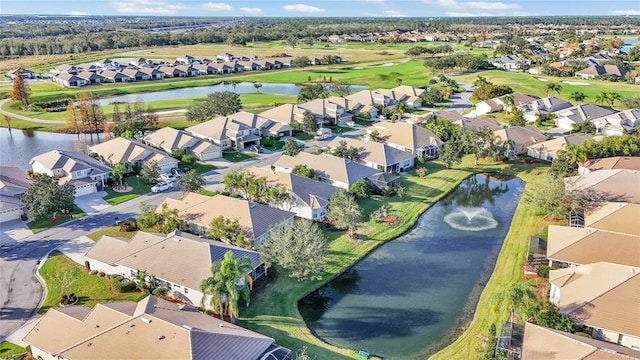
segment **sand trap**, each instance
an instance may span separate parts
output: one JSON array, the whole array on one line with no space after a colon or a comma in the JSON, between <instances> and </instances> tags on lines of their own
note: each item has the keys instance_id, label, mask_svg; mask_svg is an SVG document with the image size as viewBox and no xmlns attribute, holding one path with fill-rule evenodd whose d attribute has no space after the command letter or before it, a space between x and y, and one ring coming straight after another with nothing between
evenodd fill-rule
<instances>
[{"instance_id":1,"label":"sand trap","mask_svg":"<svg viewBox=\"0 0 640 360\"><path fill-rule=\"evenodd\" d=\"M549 79L539 78L535 78L540 81L547 82L548 80Z\"/></svg>"},{"instance_id":2,"label":"sand trap","mask_svg":"<svg viewBox=\"0 0 640 360\"><path fill-rule=\"evenodd\" d=\"M584 82L566 81L560 81L563 83L570 85L576 85L580 86L591 85L588 83Z\"/></svg>"},{"instance_id":3,"label":"sand trap","mask_svg":"<svg viewBox=\"0 0 640 360\"><path fill-rule=\"evenodd\" d=\"M395 64L393 63L386 63L379 66L385 67L388 66L392 66Z\"/></svg>"},{"instance_id":4,"label":"sand trap","mask_svg":"<svg viewBox=\"0 0 640 360\"><path fill-rule=\"evenodd\" d=\"M364 67L360 66L356 67L353 67L354 70L357 70L364 69Z\"/></svg>"}]
</instances>

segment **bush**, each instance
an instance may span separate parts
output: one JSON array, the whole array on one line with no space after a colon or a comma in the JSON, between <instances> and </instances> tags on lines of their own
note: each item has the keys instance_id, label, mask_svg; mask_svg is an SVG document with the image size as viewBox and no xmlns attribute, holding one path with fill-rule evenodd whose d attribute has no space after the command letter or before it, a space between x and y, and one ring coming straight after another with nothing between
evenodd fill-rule
<instances>
[{"instance_id":1,"label":"bush","mask_svg":"<svg viewBox=\"0 0 640 360\"><path fill-rule=\"evenodd\" d=\"M98 273L98 271L97 270L93 270L89 273L92 275L97 275Z\"/></svg>"},{"instance_id":2,"label":"bush","mask_svg":"<svg viewBox=\"0 0 640 360\"><path fill-rule=\"evenodd\" d=\"M537 275L544 278L549 278L549 274L550 270L552 270L556 269L547 265L539 265L537 268Z\"/></svg>"},{"instance_id":3,"label":"bush","mask_svg":"<svg viewBox=\"0 0 640 360\"><path fill-rule=\"evenodd\" d=\"M473 91L472 97L478 100L486 100L495 98L504 95L509 94L514 92L509 86L503 85L486 84L478 87Z\"/></svg>"},{"instance_id":4,"label":"bush","mask_svg":"<svg viewBox=\"0 0 640 360\"><path fill-rule=\"evenodd\" d=\"M357 198L369 198L371 194L371 191L369 183L364 179L360 179L355 182L349 187L349 191L353 193Z\"/></svg>"},{"instance_id":5,"label":"bush","mask_svg":"<svg viewBox=\"0 0 640 360\"><path fill-rule=\"evenodd\" d=\"M135 290L136 290L137 287L135 281L131 280L127 281L121 281L115 282L115 280L112 284L113 289L121 293L131 292Z\"/></svg>"},{"instance_id":6,"label":"bush","mask_svg":"<svg viewBox=\"0 0 640 360\"><path fill-rule=\"evenodd\" d=\"M165 287L158 287L152 291L152 294L159 297L166 297L169 291L170 290Z\"/></svg>"},{"instance_id":7,"label":"bush","mask_svg":"<svg viewBox=\"0 0 640 360\"><path fill-rule=\"evenodd\" d=\"M91 271L90 262L87 260L85 260L84 264L86 269L89 271Z\"/></svg>"},{"instance_id":8,"label":"bush","mask_svg":"<svg viewBox=\"0 0 640 360\"><path fill-rule=\"evenodd\" d=\"M98 276L103 277L105 276L105 273L103 271L99 271L98 274Z\"/></svg>"}]
</instances>

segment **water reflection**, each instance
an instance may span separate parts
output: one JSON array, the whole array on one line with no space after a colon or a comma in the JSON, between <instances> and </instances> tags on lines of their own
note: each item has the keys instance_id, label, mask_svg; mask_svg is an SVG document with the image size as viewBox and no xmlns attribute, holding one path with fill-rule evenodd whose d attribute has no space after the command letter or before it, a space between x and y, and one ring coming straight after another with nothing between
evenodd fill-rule
<instances>
[{"instance_id":1,"label":"water reflection","mask_svg":"<svg viewBox=\"0 0 640 360\"><path fill-rule=\"evenodd\" d=\"M506 194L509 190L508 181L514 178L510 176L491 174L484 174L471 177L462 182L457 190L441 201L444 206L455 205L461 207L480 207L483 203L487 202L492 205L495 205L495 199L502 194Z\"/></svg>"}]
</instances>

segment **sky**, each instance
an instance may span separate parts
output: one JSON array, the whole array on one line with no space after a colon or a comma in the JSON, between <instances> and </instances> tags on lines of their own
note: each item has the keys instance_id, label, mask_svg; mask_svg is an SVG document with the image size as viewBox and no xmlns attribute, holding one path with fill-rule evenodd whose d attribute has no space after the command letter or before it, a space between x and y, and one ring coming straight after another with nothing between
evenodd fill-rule
<instances>
[{"instance_id":1,"label":"sky","mask_svg":"<svg viewBox=\"0 0 640 360\"><path fill-rule=\"evenodd\" d=\"M277 0L132 0L0 0L0 14L40 14L77 15L120 15L177 16L266 17L456 17L483 16L547 16L570 15L640 15L640 0L614 0L610 1L594 0L513 0L491 1L441 0L304 0L285 1Z\"/></svg>"}]
</instances>

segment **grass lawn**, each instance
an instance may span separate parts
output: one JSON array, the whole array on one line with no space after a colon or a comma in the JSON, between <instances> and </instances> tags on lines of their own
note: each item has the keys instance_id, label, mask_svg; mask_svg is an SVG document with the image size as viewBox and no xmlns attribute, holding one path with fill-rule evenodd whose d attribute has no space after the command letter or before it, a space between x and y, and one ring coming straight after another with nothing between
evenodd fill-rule
<instances>
[{"instance_id":1,"label":"grass lawn","mask_svg":"<svg viewBox=\"0 0 640 360\"><path fill-rule=\"evenodd\" d=\"M33 220L27 223L27 225L33 233L37 233L50 228L66 222L76 218L82 217L86 215L81 209L74 205L74 209L73 214L59 214L55 219L49 218L41 218Z\"/></svg>"},{"instance_id":2,"label":"grass lawn","mask_svg":"<svg viewBox=\"0 0 640 360\"><path fill-rule=\"evenodd\" d=\"M1 342L0 343L0 359L5 359L15 355L20 355L25 353L26 349L7 341L3 341Z\"/></svg>"},{"instance_id":3,"label":"grass lawn","mask_svg":"<svg viewBox=\"0 0 640 360\"><path fill-rule=\"evenodd\" d=\"M324 126L331 129L333 133L337 134L347 132L353 130L353 128L345 126Z\"/></svg>"},{"instance_id":4,"label":"grass lawn","mask_svg":"<svg viewBox=\"0 0 640 360\"><path fill-rule=\"evenodd\" d=\"M134 176L129 176L124 179L124 182L133 188L133 190L129 192L124 193L120 193L113 190L113 188L106 188L107 195L103 199L112 205L116 205L126 201L130 200L139 196L150 192L153 185L147 184L143 179L137 178Z\"/></svg>"},{"instance_id":5,"label":"grass lawn","mask_svg":"<svg viewBox=\"0 0 640 360\"><path fill-rule=\"evenodd\" d=\"M306 133L302 132L294 132L293 137L294 137L299 140L303 141L307 141L312 139L313 137L310 135Z\"/></svg>"},{"instance_id":6,"label":"grass lawn","mask_svg":"<svg viewBox=\"0 0 640 360\"><path fill-rule=\"evenodd\" d=\"M223 152L223 158L228 161L233 162L240 162L257 156L257 154L250 152Z\"/></svg>"},{"instance_id":7,"label":"grass lawn","mask_svg":"<svg viewBox=\"0 0 640 360\"><path fill-rule=\"evenodd\" d=\"M274 140L270 138L263 138L259 141L261 146L270 150L273 151L282 149L284 144L284 141L278 140Z\"/></svg>"},{"instance_id":8,"label":"grass lawn","mask_svg":"<svg viewBox=\"0 0 640 360\"><path fill-rule=\"evenodd\" d=\"M78 304L84 305L88 307L93 307L99 302L120 301L124 300L137 301L145 295L138 291L120 294L111 291L111 285L109 280L105 278L92 275L86 272L84 267L76 263L65 255L58 251L53 251L40 270L39 273L45 281L47 286L47 296L38 313L44 313L50 308L58 306L60 298L63 294L59 281L60 277L70 273L73 279L67 290L68 293L75 293L79 298Z\"/></svg>"},{"instance_id":9,"label":"grass lawn","mask_svg":"<svg viewBox=\"0 0 640 360\"><path fill-rule=\"evenodd\" d=\"M193 168L199 174L203 174L216 169L217 168L213 165L207 163L201 162L196 162L196 163Z\"/></svg>"},{"instance_id":10,"label":"grass lawn","mask_svg":"<svg viewBox=\"0 0 640 360\"><path fill-rule=\"evenodd\" d=\"M115 237L131 238L137 233L136 231L128 232L120 232L120 226L114 226L108 226L95 231L86 235L89 238L94 241L97 241L104 235Z\"/></svg>"},{"instance_id":11,"label":"grass lawn","mask_svg":"<svg viewBox=\"0 0 640 360\"><path fill-rule=\"evenodd\" d=\"M550 82L557 82L563 87L558 96L565 99L569 99L570 94L574 92L583 92L587 97L586 102L594 102L596 96L603 91L615 92L619 94L623 97L632 96L636 96L640 91L640 87L636 85L627 84L623 82L613 82L597 80L588 80L566 77L565 78L537 75L533 75L526 73L511 72L496 70L480 72L453 77L457 80L462 82L471 83L479 76L486 77L487 80L495 84L506 85L510 86L515 92L537 95L543 97L548 95L544 86ZM588 85L579 85L563 83L563 81L567 81L575 83L584 83ZM542 81L537 79L544 79L548 81Z\"/></svg>"},{"instance_id":12,"label":"grass lawn","mask_svg":"<svg viewBox=\"0 0 640 360\"><path fill-rule=\"evenodd\" d=\"M376 247L408 230L425 210L457 185L465 178L476 172L498 170L528 178L544 172L531 165L509 164L482 164L477 168L472 165L472 159L468 156L462 165L455 169L445 169L438 161L426 163L428 174L423 180L411 173L403 177L402 184L407 190L407 194L402 201L396 197L388 198L376 197L360 201L364 211L364 218L383 204L389 205L391 212L399 215L401 221L399 225L389 227L368 221L358 228L361 240L352 240L345 236L343 232L326 232L329 243L329 253L324 277L318 281L296 282L283 274L254 299L248 309L241 311L241 324L251 329L275 338L278 343L292 349L299 349L306 345L310 355L320 359L356 358L354 350L338 348L325 343L316 338L306 326L297 309L297 301L342 272ZM494 277L507 278L499 283L500 287L519 279L511 274L519 274L520 266L523 256L515 258L514 254L525 253L529 236L540 232L544 224L529 211L523 214L520 204L509 237L505 242ZM485 335L489 323L497 321L495 317L491 317L485 303L485 308L479 307L474 319L483 319L482 326L476 326L470 335L465 334L466 338L479 342L478 336ZM477 352L467 352L463 355L453 352L441 358L476 358ZM493 292L500 288L490 285L483 294L481 300L486 302ZM459 351L465 351L466 347L458 347Z\"/></svg>"}]
</instances>

